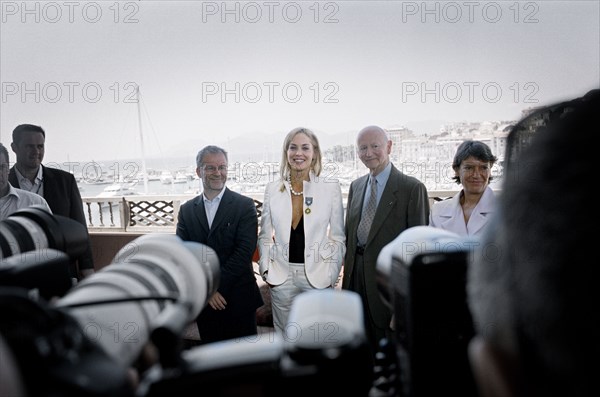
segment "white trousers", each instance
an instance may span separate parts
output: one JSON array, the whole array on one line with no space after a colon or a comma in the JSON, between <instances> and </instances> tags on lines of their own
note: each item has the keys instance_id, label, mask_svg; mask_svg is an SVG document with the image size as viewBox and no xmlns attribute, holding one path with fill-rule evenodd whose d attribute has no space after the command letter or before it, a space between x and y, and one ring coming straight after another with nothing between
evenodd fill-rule
<instances>
[{"instance_id":1,"label":"white trousers","mask_svg":"<svg viewBox=\"0 0 600 397\"><path fill-rule=\"evenodd\" d=\"M292 304L296 296L305 291L315 289L308 281L306 276L304 263L289 263L289 271L288 276L285 282L279 285L270 288L272 304L273 323L276 331L281 335L285 336L288 323L288 318Z\"/></svg>"}]
</instances>

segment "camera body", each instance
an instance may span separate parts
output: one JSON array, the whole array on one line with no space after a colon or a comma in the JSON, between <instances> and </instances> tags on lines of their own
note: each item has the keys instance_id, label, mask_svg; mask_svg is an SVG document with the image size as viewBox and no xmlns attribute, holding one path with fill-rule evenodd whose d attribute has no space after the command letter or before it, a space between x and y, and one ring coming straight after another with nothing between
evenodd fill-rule
<instances>
[{"instance_id":1,"label":"camera body","mask_svg":"<svg viewBox=\"0 0 600 397\"><path fill-rule=\"evenodd\" d=\"M102 348L90 339L75 320L67 313L54 307L43 299L34 299L28 290L20 287L5 287L0 287L0 310L4 319L0 324L0 334L6 341L14 357L17 368L12 368L19 377L17 381L23 385L26 395L39 396L126 396L130 394L125 367L111 359ZM94 379L102 379L107 381L98 382Z\"/></svg>"},{"instance_id":2,"label":"camera body","mask_svg":"<svg viewBox=\"0 0 600 397\"><path fill-rule=\"evenodd\" d=\"M307 395L318 390L319 394L331 394L349 393L366 396L371 388L370 354L364 332L362 304L358 295L350 291L316 290L300 294L293 303L287 328L291 331L283 335L273 333L208 344L186 351L182 355L183 363L175 371L160 378L149 387L148 396L162 396L168 394L184 394L194 389L211 396L228 396L247 395L256 396Z\"/></svg>"},{"instance_id":3,"label":"camera body","mask_svg":"<svg viewBox=\"0 0 600 397\"><path fill-rule=\"evenodd\" d=\"M466 299L466 274L470 254L479 243L476 238L459 236L447 231L427 226L418 226L406 230L384 248L379 255L377 265L381 289L385 294L394 311L394 346L395 356L391 361L396 363L399 380L399 395L409 397L443 395L451 392L463 396L476 396L477 392L467 355L467 347L474 334L473 323Z\"/></svg>"},{"instance_id":4,"label":"camera body","mask_svg":"<svg viewBox=\"0 0 600 397\"><path fill-rule=\"evenodd\" d=\"M67 217L50 214L44 207L33 206L16 211L7 218L0 222L0 285L17 285L30 288L37 287L44 298L64 295L72 286L77 276L76 262L86 251L89 247L89 240L86 227L81 224ZM23 267L29 268L28 273L24 271ZM54 265L49 264L54 261Z\"/></svg>"}]
</instances>

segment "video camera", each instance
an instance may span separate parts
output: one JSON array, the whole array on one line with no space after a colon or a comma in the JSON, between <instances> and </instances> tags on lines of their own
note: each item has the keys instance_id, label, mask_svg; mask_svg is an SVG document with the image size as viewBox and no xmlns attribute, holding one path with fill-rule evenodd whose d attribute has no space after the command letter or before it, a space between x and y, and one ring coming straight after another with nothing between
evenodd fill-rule
<instances>
[{"instance_id":1,"label":"video camera","mask_svg":"<svg viewBox=\"0 0 600 397\"><path fill-rule=\"evenodd\" d=\"M62 295L45 284L56 280L37 275L34 283L18 273L25 268L36 268L43 274L53 273L48 267L69 278L67 269L71 258L84 251L87 243L69 230L73 225L38 209L17 212L0 224L3 236L10 230L13 246L21 247L20 251L4 251L0 273L0 312L4 314L0 327L0 342L5 341L15 362L26 396L161 396L167 394L188 394L190 389L205 395L224 396L239 394L265 396L315 392L351 392L366 395L371 386L368 349L365 338L360 298L354 293L329 290L302 294L292 306L287 335L267 334L208 344L186 350L182 349L184 328L194 321L219 284L219 260L211 248L196 242L185 242L173 235L148 234L140 237L118 253L111 264L85 279ZM23 245L23 239L35 241L42 233L48 244ZM26 231L14 232L15 217L20 224L27 223ZM47 291L46 300L31 294L31 289ZM22 256L27 254L30 266L23 266Z\"/></svg>"},{"instance_id":2,"label":"video camera","mask_svg":"<svg viewBox=\"0 0 600 397\"><path fill-rule=\"evenodd\" d=\"M394 366L395 395L407 397L434 396L452 394L463 396L478 396L467 355L467 347L474 334L473 323L466 299L466 276L469 257L479 244L477 238L460 236L451 232L427 226L417 226L406 230L381 250L377 262L378 285L382 298L392 308L395 340L387 341L391 347L386 351L389 356L384 360Z\"/></svg>"}]
</instances>

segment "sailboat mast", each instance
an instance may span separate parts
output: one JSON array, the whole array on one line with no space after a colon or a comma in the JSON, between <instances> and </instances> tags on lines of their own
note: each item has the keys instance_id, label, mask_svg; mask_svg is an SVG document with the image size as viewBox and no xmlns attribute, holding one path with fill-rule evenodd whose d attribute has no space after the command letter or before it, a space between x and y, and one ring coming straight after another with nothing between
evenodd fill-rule
<instances>
[{"instance_id":1,"label":"sailboat mast","mask_svg":"<svg viewBox=\"0 0 600 397\"><path fill-rule=\"evenodd\" d=\"M139 84L136 88L137 107L138 115L138 123L140 139L141 148L142 164L142 170L144 178L144 194L148 194L148 178L146 165L145 158L146 160L144 144L144 139L142 127L141 104L140 91Z\"/></svg>"}]
</instances>

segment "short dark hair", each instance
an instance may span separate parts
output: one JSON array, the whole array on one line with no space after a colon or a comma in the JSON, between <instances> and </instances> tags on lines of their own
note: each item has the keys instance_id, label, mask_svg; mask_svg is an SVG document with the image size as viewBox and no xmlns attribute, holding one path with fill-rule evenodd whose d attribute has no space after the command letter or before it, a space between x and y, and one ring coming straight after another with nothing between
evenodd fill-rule
<instances>
[{"instance_id":1,"label":"short dark hair","mask_svg":"<svg viewBox=\"0 0 600 397\"><path fill-rule=\"evenodd\" d=\"M45 132L41 126L34 125L30 124L21 124L14 129L12 133L12 139L14 144L19 144L24 134L28 132L38 132L42 134L45 139Z\"/></svg>"},{"instance_id":2,"label":"short dark hair","mask_svg":"<svg viewBox=\"0 0 600 397\"><path fill-rule=\"evenodd\" d=\"M483 142L475 140L466 140L460 144L453 159L452 168L456 171L465 159L472 156L481 161L488 162L493 166L497 160L497 156L494 156L489 146ZM460 177L457 175L452 178L457 184L461 183ZM490 175L488 180L490 181L494 178Z\"/></svg>"},{"instance_id":3,"label":"short dark hair","mask_svg":"<svg viewBox=\"0 0 600 397\"><path fill-rule=\"evenodd\" d=\"M196 157L196 166L200 168L203 163L204 155L209 154L223 154L228 162L228 155L226 151L224 149L214 145L208 145L199 151Z\"/></svg>"}]
</instances>

